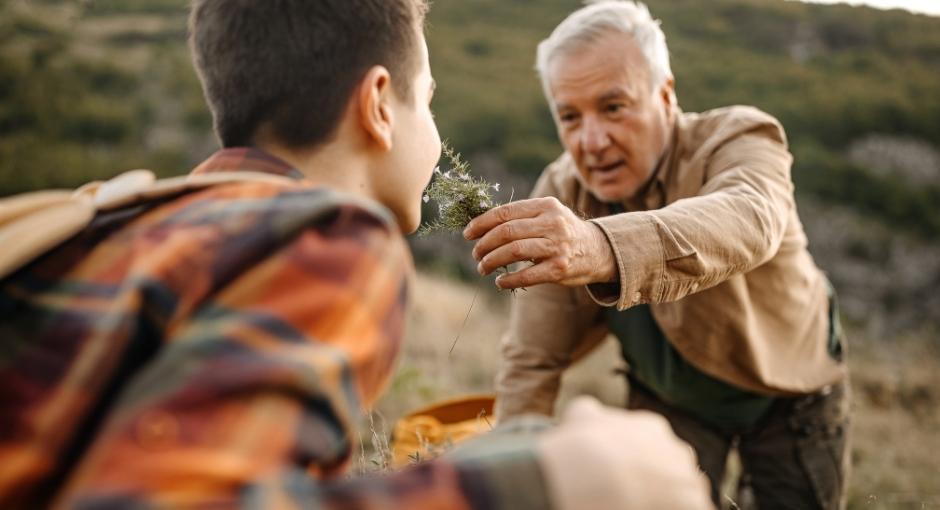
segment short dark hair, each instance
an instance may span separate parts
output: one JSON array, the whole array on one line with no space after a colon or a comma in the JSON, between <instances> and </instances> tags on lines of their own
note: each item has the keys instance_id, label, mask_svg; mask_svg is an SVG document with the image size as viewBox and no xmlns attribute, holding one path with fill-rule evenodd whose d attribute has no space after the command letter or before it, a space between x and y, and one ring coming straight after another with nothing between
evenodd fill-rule
<instances>
[{"instance_id":1,"label":"short dark hair","mask_svg":"<svg viewBox=\"0 0 940 510\"><path fill-rule=\"evenodd\" d=\"M331 139L355 87L372 66L383 65L390 71L393 91L405 101L411 98L413 77L417 69L416 46L427 9L426 0L193 0L190 21L190 44L194 62L213 116L215 131L224 147L252 145L259 129L264 125L279 142L291 148L314 146Z\"/></svg>"}]
</instances>

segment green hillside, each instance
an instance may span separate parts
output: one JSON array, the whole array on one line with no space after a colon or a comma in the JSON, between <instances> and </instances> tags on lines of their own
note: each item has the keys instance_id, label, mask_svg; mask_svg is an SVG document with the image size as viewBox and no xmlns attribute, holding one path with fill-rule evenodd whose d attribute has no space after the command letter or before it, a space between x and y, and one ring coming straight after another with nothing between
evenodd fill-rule
<instances>
[{"instance_id":1,"label":"green hillside","mask_svg":"<svg viewBox=\"0 0 940 510\"><path fill-rule=\"evenodd\" d=\"M940 233L939 185L915 186L848 162L842 155L849 144L870 133L883 133L939 143L940 132L940 19L841 6L825 7L773 0L652 0L649 4L669 37L681 106L690 112L733 103L750 103L779 116L789 131L797 157L796 176L801 192L849 203L890 223L930 236ZM185 52L185 0L149 0L19 1L5 2L0 20L0 195L46 186L68 186L127 167L151 166L165 173L179 173L212 149L206 136L209 120ZM442 133L465 153L494 153L514 172L532 178L560 149L532 67L535 46L578 2L571 0L442 0L435 3L429 33L434 70L441 87L435 105Z\"/></svg>"}]
</instances>

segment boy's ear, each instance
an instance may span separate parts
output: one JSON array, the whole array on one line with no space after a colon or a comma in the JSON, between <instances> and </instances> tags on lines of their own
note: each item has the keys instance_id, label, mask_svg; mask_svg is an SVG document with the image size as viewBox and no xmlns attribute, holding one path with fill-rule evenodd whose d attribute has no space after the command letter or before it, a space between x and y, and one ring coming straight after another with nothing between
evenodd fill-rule
<instances>
[{"instance_id":1,"label":"boy's ear","mask_svg":"<svg viewBox=\"0 0 940 510\"><path fill-rule=\"evenodd\" d=\"M390 103L393 97L390 72L384 66L374 66L366 74L360 83L358 91L359 116L362 125L368 136L383 151L391 150L394 121L394 115Z\"/></svg>"}]
</instances>

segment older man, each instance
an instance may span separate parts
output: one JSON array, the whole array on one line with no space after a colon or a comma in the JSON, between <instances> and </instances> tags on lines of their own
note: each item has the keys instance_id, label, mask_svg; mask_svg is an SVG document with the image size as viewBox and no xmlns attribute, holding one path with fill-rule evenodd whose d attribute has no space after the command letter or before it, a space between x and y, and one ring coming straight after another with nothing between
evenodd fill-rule
<instances>
[{"instance_id":1,"label":"older man","mask_svg":"<svg viewBox=\"0 0 940 510\"><path fill-rule=\"evenodd\" d=\"M712 484L712 496L716 503L729 448L737 446L746 469L743 479L762 508L839 508L845 488L847 450L847 377L831 288L811 257L795 205L790 170L792 161L782 127L774 118L751 107L736 106L697 114L682 113L677 104L665 37L643 4L604 0L573 13L539 47L537 65L565 153L542 173L530 200L508 204L479 217L468 226L465 237L478 240L474 250L482 275L514 262L527 261L532 265L496 279L501 288L529 288L514 299L511 326L503 345L503 365L498 380L498 412L502 418L527 412L552 413L562 371L580 353L608 331L618 338L630 369L630 406L663 413L679 436L693 445Z\"/></svg>"}]
</instances>

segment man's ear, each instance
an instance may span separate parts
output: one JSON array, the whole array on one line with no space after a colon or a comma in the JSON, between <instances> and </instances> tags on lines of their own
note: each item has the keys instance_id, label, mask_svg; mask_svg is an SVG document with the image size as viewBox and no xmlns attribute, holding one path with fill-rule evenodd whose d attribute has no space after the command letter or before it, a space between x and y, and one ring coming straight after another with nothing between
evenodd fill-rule
<instances>
[{"instance_id":1,"label":"man's ear","mask_svg":"<svg viewBox=\"0 0 940 510\"><path fill-rule=\"evenodd\" d=\"M667 108L667 112L673 110L677 105L677 101L675 93L675 81L674 77L668 77L661 87L659 95L664 104Z\"/></svg>"},{"instance_id":2,"label":"man's ear","mask_svg":"<svg viewBox=\"0 0 940 510\"><path fill-rule=\"evenodd\" d=\"M392 149L392 136L394 124L394 115L390 103L393 97L391 78L389 71L384 66L374 66L366 74L360 83L358 93L359 116L361 124L371 141L375 142L381 150L387 151Z\"/></svg>"},{"instance_id":3,"label":"man's ear","mask_svg":"<svg viewBox=\"0 0 940 510\"><path fill-rule=\"evenodd\" d=\"M675 79L670 76L666 80L661 86L657 94L657 96L663 105L666 118L670 123L674 121L678 113L678 106L675 91Z\"/></svg>"}]
</instances>

